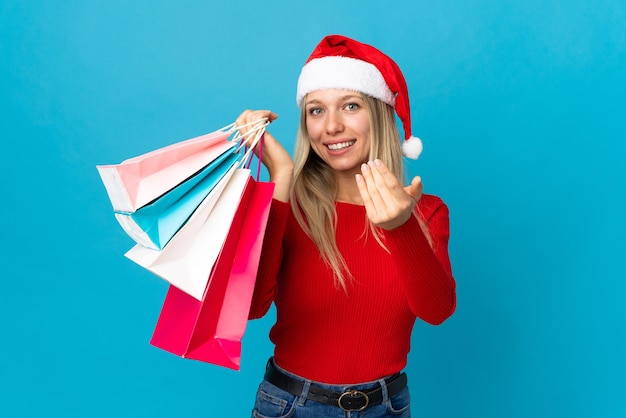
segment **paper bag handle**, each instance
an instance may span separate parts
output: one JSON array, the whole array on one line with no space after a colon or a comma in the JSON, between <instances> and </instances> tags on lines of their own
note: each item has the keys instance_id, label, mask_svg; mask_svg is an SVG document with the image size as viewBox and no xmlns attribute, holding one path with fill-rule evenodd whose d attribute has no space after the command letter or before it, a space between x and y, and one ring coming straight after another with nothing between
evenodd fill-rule
<instances>
[{"instance_id":1,"label":"paper bag handle","mask_svg":"<svg viewBox=\"0 0 626 418\"><path fill-rule=\"evenodd\" d=\"M254 122L236 127L237 131L233 140L239 140L242 142L236 152L239 152L244 146L247 150L240 162L240 168L249 168L253 158L253 150L259 145L259 150L256 181L258 181L260 177L263 143L265 130L270 121L265 117ZM253 126L243 135L239 133L239 129L246 126L250 126L251 124ZM245 143L249 141L249 145ZM251 140L248 139L252 136Z\"/></svg>"}]
</instances>

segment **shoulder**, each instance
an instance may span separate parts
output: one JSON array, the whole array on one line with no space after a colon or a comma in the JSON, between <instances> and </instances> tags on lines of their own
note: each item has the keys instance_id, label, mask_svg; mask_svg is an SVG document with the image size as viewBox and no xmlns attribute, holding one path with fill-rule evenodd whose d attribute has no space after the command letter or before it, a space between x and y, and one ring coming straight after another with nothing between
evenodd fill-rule
<instances>
[{"instance_id":1,"label":"shoulder","mask_svg":"<svg viewBox=\"0 0 626 418\"><path fill-rule=\"evenodd\" d=\"M432 217L435 213L443 211L445 213L449 212L447 206L443 200L439 197L434 195L427 194L423 194L420 199L418 203L417 208L422 218L426 221Z\"/></svg>"}]
</instances>

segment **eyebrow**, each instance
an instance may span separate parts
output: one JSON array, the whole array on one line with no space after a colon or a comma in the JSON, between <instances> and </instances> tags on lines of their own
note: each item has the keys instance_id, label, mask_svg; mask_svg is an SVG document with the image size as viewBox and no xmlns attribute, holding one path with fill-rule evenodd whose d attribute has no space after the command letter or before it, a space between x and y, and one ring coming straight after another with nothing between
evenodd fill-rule
<instances>
[{"instance_id":1,"label":"eyebrow","mask_svg":"<svg viewBox=\"0 0 626 418\"><path fill-rule=\"evenodd\" d=\"M357 94L348 94L338 98L337 101L341 102L350 99L354 99L354 98L362 100L364 99L359 95ZM306 101L305 106L312 104L317 104L322 103L322 101L317 99L312 99L314 100Z\"/></svg>"}]
</instances>

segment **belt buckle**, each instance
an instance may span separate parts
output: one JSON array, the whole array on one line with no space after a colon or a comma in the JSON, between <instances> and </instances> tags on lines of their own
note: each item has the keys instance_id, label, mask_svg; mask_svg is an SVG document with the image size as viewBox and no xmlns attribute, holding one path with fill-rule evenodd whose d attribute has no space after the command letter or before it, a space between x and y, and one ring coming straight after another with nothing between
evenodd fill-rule
<instances>
[{"instance_id":1,"label":"belt buckle","mask_svg":"<svg viewBox=\"0 0 626 418\"><path fill-rule=\"evenodd\" d=\"M341 409L346 412L355 411L357 412L365 410L369 405L369 399L368 395L364 392L357 390L349 390L343 393L342 393L338 400L338 404ZM348 405L344 407L344 401ZM363 405L359 406L360 403L363 403Z\"/></svg>"}]
</instances>

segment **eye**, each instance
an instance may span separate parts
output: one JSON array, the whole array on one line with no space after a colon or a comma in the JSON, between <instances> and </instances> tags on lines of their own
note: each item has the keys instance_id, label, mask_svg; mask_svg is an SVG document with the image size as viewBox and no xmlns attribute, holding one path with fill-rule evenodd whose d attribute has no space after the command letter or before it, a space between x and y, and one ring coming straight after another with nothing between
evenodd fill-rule
<instances>
[{"instance_id":1,"label":"eye","mask_svg":"<svg viewBox=\"0 0 626 418\"><path fill-rule=\"evenodd\" d=\"M345 105L344 108L349 111L355 111L359 109L360 107L359 103L351 102Z\"/></svg>"},{"instance_id":2,"label":"eye","mask_svg":"<svg viewBox=\"0 0 626 418\"><path fill-rule=\"evenodd\" d=\"M308 114L312 116L318 116L322 113L322 109L318 107L313 107L309 109L308 110Z\"/></svg>"}]
</instances>

